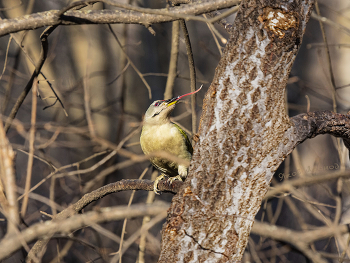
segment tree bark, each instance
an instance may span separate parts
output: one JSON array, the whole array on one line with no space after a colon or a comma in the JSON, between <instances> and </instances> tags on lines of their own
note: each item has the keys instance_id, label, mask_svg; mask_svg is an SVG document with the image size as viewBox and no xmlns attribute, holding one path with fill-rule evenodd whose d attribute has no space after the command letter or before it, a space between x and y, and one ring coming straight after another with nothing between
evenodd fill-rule
<instances>
[{"instance_id":1,"label":"tree bark","mask_svg":"<svg viewBox=\"0 0 350 263\"><path fill-rule=\"evenodd\" d=\"M301 42L314 0L303 1L299 0L290 1L244 0L235 20L230 39L217 68L213 81L205 97L197 141L188 177L180 191L173 199L162 234L162 249L159 262L232 262L241 260L256 214L267 191L274 172L285 158L299 142L297 130L286 114L285 105L285 90L287 79Z\"/></svg>"}]
</instances>

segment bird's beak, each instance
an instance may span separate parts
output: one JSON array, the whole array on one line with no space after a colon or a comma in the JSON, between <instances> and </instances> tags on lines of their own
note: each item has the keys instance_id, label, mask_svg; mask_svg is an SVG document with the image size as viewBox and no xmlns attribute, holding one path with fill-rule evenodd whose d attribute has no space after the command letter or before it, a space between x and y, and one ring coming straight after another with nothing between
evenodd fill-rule
<instances>
[{"instance_id":1,"label":"bird's beak","mask_svg":"<svg viewBox=\"0 0 350 263\"><path fill-rule=\"evenodd\" d=\"M167 107L168 107L175 104L179 101L180 96L173 98L165 101L166 104L167 102Z\"/></svg>"}]
</instances>

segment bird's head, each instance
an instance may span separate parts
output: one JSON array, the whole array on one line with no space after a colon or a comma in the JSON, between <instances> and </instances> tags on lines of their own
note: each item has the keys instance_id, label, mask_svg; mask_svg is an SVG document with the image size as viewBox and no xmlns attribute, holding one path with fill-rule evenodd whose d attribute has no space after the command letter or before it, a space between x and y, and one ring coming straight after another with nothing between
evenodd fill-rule
<instances>
[{"instance_id":1,"label":"bird's head","mask_svg":"<svg viewBox=\"0 0 350 263\"><path fill-rule=\"evenodd\" d=\"M176 103L180 100L180 96L167 100L157 100L152 103L149 107L145 114L145 118L143 122L148 123L160 124L169 121L169 117L171 113L175 107Z\"/></svg>"},{"instance_id":2,"label":"bird's head","mask_svg":"<svg viewBox=\"0 0 350 263\"><path fill-rule=\"evenodd\" d=\"M193 92L182 95L171 99L165 100L157 100L152 103L149 107L145 114L144 123L145 124L160 124L165 123L170 121L169 117L171 113L174 109L176 104L178 103L180 99L186 96L191 95L198 92L202 87L202 85L199 89Z\"/></svg>"}]
</instances>

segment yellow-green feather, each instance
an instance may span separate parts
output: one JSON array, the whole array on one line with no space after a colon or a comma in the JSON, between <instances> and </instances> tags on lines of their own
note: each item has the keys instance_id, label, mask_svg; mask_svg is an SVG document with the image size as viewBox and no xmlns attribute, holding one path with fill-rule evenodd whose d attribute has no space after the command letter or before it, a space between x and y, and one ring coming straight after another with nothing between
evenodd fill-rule
<instances>
[{"instance_id":1,"label":"yellow-green feather","mask_svg":"<svg viewBox=\"0 0 350 263\"><path fill-rule=\"evenodd\" d=\"M186 142L186 145L188 150L191 154L192 156L193 152L193 148L189 139L186 133L180 126L175 123L172 123L181 133L185 138Z\"/></svg>"}]
</instances>

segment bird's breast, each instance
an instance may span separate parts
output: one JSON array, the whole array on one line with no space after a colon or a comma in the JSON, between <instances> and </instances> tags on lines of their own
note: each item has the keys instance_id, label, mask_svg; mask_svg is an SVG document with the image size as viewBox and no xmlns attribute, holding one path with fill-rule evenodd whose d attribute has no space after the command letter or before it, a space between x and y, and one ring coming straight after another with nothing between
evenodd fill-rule
<instances>
[{"instance_id":1,"label":"bird's breast","mask_svg":"<svg viewBox=\"0 0 350 263\"><path fill-rule=\"evenodd\" d=\"M169 123L161 125L150 125L143 128L141 136L141 147L145 154L148 154L155 151L167 151L180 157L185 158L189 158L187 156L183 156L184 152L188 152L186 145L184 136L181 133L173 124Z\"/></svg>"}]
</instances>

